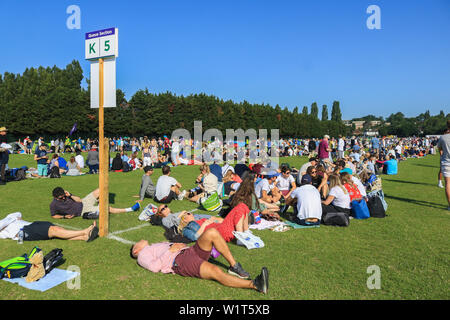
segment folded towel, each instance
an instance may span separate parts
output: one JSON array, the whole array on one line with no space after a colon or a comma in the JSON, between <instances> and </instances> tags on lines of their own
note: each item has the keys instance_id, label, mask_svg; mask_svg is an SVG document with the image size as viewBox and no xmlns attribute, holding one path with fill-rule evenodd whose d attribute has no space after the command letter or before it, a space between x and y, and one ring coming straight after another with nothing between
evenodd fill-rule
<instances>
[{"instance_id":1,"label":"folded towel","mask_svg":"<svg viewBox=\"0 0 450 320\"><path fill-rule=\"evenodd\" d=\"M61 269L55 268L53 270L38 281L28 283L24 278L17 278L11 279L3 278L3 280L13 283L16 283L28 289L35 290L43 292L56 286L62 283L75 278L79 275L79 273Z\"/></svg>"},{"instance_id":2,"label":"folded towel","mask_svg":"<svg viewBox=\"0 0 450 320\"><path fill-rule=\"evenodd\" d=\"M286 221L284 222L295 229L302 228L313 228L321 226L319 225L300 225L290 221Z\"/></svg>"}]
</instances>

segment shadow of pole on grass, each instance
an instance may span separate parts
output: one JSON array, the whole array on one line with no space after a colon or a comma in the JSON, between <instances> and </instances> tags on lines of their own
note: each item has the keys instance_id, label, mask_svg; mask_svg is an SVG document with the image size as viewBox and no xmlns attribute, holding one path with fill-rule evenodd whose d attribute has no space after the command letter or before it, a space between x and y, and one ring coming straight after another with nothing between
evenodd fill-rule
<instances>
[{"instance_id":1,"label":"shadow of pole on grass","mask_svg":"<svg viewBox=\"0 0 450 320\"><path fill-rule=\"evenodd\" d=\"M422 164L416 163L412 163L412 165L426 167L435 168L439 169L441 167L439 166L432 165Z\"/></svg>"},{"instance_id":2,"label":"shadow of pole on grass","mask_svg":"<svg viewBox=\"0 0 450 320\"><path fill-rule=\"evenodd\" d=\"M435 187L436 185L434 184L418 182L413 181L399 180L395 180L383 178L383 181L395 182L409 184L422 185L431 186Z\"/></svg>"},{"instance_id":3,"label":"shadow of pole on grass","mask_svg":"<svg viewBox=\"0 0 450 320\"><path fill-rule=\"evenodd\" d=\"M109 193L109 204L115 204L115 198L116 194L114 193Z\"/></svg>"},{"instance_id":4,"label":"shadow of pole on grass","mask_svg":"<svg viewBox=\"0 0 450 320\"><path fill-rule=\"evenodd\" d=\"M388 195L385 194L385 198L401 201L402 201L415 204L422 206L435 208L438 209L445 209L448 208L444 205L431 202L427 201L418 200L405 198Z\"/></svg>"}]
</instances>

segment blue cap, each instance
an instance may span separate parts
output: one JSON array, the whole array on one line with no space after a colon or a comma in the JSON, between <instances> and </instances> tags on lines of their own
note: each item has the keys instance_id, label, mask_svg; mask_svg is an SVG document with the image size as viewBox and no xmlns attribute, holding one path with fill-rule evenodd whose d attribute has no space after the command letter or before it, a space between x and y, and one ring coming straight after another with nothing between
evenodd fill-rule
<instances>
[{"instance_id":1,"label":"blue cap","mask_svg":"<svg viewBox=\"0 0 450 320\"><path fill-rule=\"evenodd\" d=\"M311 184L312 182L312 177L308 174L304 174L306 175L303 175L301 179L301 183L302 185L305 184Z\"/></svg>"}]
</instances>

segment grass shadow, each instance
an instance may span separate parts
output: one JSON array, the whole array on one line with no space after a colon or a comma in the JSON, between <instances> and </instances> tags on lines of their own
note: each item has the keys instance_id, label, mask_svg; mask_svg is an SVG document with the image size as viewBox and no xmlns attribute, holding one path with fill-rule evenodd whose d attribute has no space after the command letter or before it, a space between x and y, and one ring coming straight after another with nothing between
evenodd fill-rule
<instances>
[{"instance_id":1,"label":"grass shadow","mask_svg":"<svg viewBox=\"0 0 450 320\"><path fill-rule=\"evenodd\" d=\"M115 204L115 200L116 194L114 193L109 193L109 204Z\"/></svg>"},{"instance_id":2,"label":"grass shadow","mask_svg":"<svg viewBox=\"0 0 450 320\"><path fill-rule=\"evenodd\" d=\"M383 181L395 182L408 184L423 185L432 186L436 186L435 184L425 183L412 181L398 180L387 179L383 178Z\"/></svg>"},{"instance_id":3,"label":"grass shadow","mask_svg":"<svg viewBox=\"0 0 450 320\"><path fill-rule=\"evenodd\" d=\"M385 194L385 198L390 199L416 204L421 206L430 207L438 209L447 209L447 206L445 205L435 203L427 201L411 199L399 197L388 195Z\"/></svg>"},{"instance_id":4,"label":"grass shadow","mask_svg":"<svg viewBox=\"0 0 450 320\"><path fill-rule=\"evenodd\" d=\"M431 165L416 163L411 163L411 165L425 167L436 168L440 168L440 166Z\"/></svg>"}]
</instances>

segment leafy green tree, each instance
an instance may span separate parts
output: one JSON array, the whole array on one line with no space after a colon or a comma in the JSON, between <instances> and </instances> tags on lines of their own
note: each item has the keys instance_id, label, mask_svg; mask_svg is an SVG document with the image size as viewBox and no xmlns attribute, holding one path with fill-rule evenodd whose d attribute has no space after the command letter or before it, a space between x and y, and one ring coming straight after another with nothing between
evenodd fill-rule
<instances>
[{"instance_id":1,"label":"leafy green tree","mask_svg":"<svg viewBox=\"0 0 450 320\"><path fill-rule=\"evenodd\" d=\"M327 105L323 105L322 108L322 121L327 121L328 119L328 109Z\"/></svg>"},{"instance_id":2,"label":"leafy green tree","mask_svg":"<svg viewBox=\"0 0 450 320\"><path fill-rule=\"evenodd\" d=\"M339 101L334 101L332 106L331 119L333 121L338 121L338 122L342 121L342 114L340 109L340 105Z\"/></svg>"},{"instance_id":3,"label":"leafy green tree","mask_svg":"<svg viewBox=\"0 0 450 320\"><path fill-rule=\"evenodd\" d=\"M311 106L311 111L310 116L311 114L312 119L318 119L318 107L316 102L313 102Z\"/></svg>"}]
</instances>

